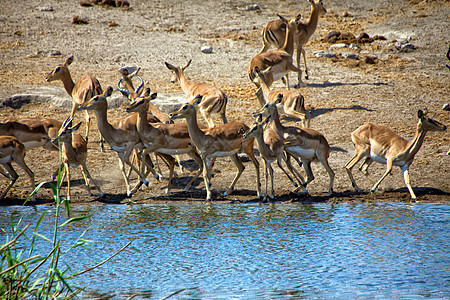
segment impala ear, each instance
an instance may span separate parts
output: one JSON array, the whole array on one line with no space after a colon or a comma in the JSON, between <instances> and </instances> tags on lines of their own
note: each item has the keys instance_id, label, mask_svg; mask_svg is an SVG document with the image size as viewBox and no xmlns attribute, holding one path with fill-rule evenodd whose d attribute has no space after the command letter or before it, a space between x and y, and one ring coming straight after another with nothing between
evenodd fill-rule
<instances>
[{"instance_id":1,"label":"impala ear","mask_svg":"<svg viewBox=\"0 0 450 300\"><path fill-rule=\"evenodd\" d=\"M271 115L270 115L260 124L264 126L265 125L268 123L271 117ZM262 119L262 114L261 117Z\"/></svg>"},{"instance_id":2,"label":"impala ear","mask_svg":"<svg viewBox=\"0 0 450 300\"><path fill-rule=\"evenodd\" d=\"M287 24L289 21L284 17L277 13L277 15L281 20L282 22Z\"/></svg>"},{"instance_id":3,"label":"impala ear","mask_svg":"<svg viewBox=\"0 0 450 300\"><path fill-rule=\"evenodd\" d=\"M196 106L200 104L203 98L203 96L199 94L200 95L198 95L194 98L193 105Z\"/></svg>"},{"instance_id":4,"label":"impala ear","mask_svg":"<svg viewBox=\"0 0 450 300\"><path fill-rule=\"evenodd\" d=\"M75 131L79 129L82 123L83 122L79 122L78 124L71 128L70 129L71 132Z\"/></svg>"},{"instance_id":5,"label":"impala ear","mask_svg":"<svg viewBox=\"0 0 450 300\"><path fill-rule=\"evenodd\" d=\"M74 59L72 54L68 59L67 57L66 63L65 61L64 66L66 66L70 65L73 61Z\"/></svg>"},{"instance_id":6,"label":"impala ear","mask_svg":"<svg viewBox=\"0 0 450 300\"><path fill-rule=\"evenodd\" d=\"M278 94L277 99L274 103L274 104L278 104L281 103L281 102L283 98L283 94L279 93L281 94Z\"/></svg>"},{"instance_id":7,"label":"impala ear","mask_svg":"<svg viewBox=\"0 0 450 300\"><path fill-rule=\"evenodd\" d=\"M155 93L153 93L149 96L148 100L151 100L149 101L156 99L157 95L156 91Z\"/></svg>"},{"instance_id":8,"label":"impala ear","mask_svg":"<svg viewBox=\"0 0 450 300\"><path fill-rule=\"evenodd\" d=\"M142 97L144 97L144 98L149 96L151 92L151 90L148 86L145 90L145 91Z\"/></svg>"},{"instance_id":9,"label":"impala ear","mask_svg":"<svg viewBox=\"0 0 450 300\"><path fill-rule=\"evenodd\" d=\"M105 90L104 96L107 97L111 96L113 92L113 88L110 86L109 85L106 91Z\"/></svg>"},{"instance_id":10,"label":"impala ear","mask_svg":"<svg viewBox=\"0 0 450 300\"><path fill-rule=\"evenodd\" d=\"M167 62L165 62L166 67L171 70L174 71L176 70L176 67Z\"/></svg>"}]
</instances>

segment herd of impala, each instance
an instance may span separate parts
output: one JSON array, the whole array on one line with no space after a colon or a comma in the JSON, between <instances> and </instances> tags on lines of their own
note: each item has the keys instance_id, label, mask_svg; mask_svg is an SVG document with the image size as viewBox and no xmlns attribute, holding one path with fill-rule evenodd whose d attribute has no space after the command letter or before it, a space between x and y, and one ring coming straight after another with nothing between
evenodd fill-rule
<instances>
[{"instance_id":1,"label":"herd of impala","mask_svg":"<svg viewBox=\"0 0 450 300\"><path fill-rule=\"evenodd\" d=\"M142 184L148 185L146 178L150 171L158 180L162 177L156 170L150 157L152 153L166 163L170 171L167 193L170 189L176 158L181 168L180 154L188 154L200 167L186 186L187 191L199 176L203 176L208 201L212 200L211 183L212 174L211 167L217 157L229 156L238 170L225 195L231 193L245 168L237 153L245 152L255 167L257 196L262 197L260 180L259 163L254 154L255 140L265 168L265 197L274 198L273 173L271 163L275 161L297 190L301 188L307 194L307 185L315 178L310 165L313 160L322 164L329 176L328 196L333 193L334 172L329 165L330 146L323 134L310 128L310 113L305 109L304 98L297 89L289 90L288 72L298 72L298 86L302 86L300 62L303 53L306 78L308 78L304 46L315 31L320 16L326 12L322 1L307 0L311 3L311 13L308 22L302 22L299 15L289 21L280 15L278 20L271 21L262 29L263 49L249 62L248 75L257 88L256 92L261 108L254 113L255 123L251 128L241 122L228 122L226 115L227 95L214 85L188 80L184 73L191 62L178 67L166 62L166 67L173 72L172 82L178 81L186 95L187 103L167 117L150 101L156 98L156 93L150 93L150 89L144 89L144 81L138 76L139 68L123 68L119 70L122 75L117 88L129 101L128 116L109 122L107 112L107 99L114 89L110 87L103 91L98 80L86 74L75 83L72 79L68 67L74 61L72 56L47 75L46 81L61 80L67 92L73 99L73 108L69 117L63 122L47 118L7 119L0 122L0 162L4 168L0 172L11 181L0 196L2 200L19 177L11 164L13 160L28 173L34 189L34 175L24 161L25 151L38 147L53 151L61 151L64 163L56 171L53 176L61 169L63 181L67 175L67 198L70 199L70 166L81 166L87 191L92 194L88 184L93 183L101 197L103 192L90 174L86 166L88 136L90 127L89 110L95 113L101 137L101 147L104 152L103 139L117 153L128 196L138 191ZM445 131L446 126L426 116L426 112L419 110L417 127L413 140L407 141L386 127L369 123L363 125L350 134L356 153L345 166L353 187L360 192L352 174L352 168L364 158L359 170L373 182L372 193L391 171L393 166L400 166L411 198L416 198L410 183L408 169L421 146L428 131ZM81 122L73 126L72 121L77 110L84 110L86 114L86 138L75 132L80 126ZM375 161L386 165L386 171L378 181L369 176L368 168ZM302 126L285 126L280 121L280 113L300 119ZM270 90L271 83L285 77L286 89ZM291 157L304 167L306 181L291 162ZM132 188L129 181L131 171L139 176L139 182ZM215 126L212 113L220 114L223 124ZM197 110L209 126L200 125L197 121ZM132 78L138 78L141 84L135 89L133 85ZM295 49L297 54L297 66L292 62ZM187 121L174 123L177 118ZM270 174L271 188L267 188ZM282 165L283 161L287 167L287 172ZM127 174L125 165L130 168Z\"/></svg>"}]
</instances>

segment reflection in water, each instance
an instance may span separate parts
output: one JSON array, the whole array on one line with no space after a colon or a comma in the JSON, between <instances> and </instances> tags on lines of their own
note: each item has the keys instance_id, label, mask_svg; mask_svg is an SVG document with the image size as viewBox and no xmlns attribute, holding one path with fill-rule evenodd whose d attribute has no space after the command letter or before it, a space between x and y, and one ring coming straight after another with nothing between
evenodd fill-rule
<instances>
[{"instance_id":1,"label":"reflection in water","mask_svg":"<svg viewBox=\"0 0 450 300\"><path fill-rule=\"evenodd\" d=\"M300 204L238 205L167 204L163 205L135 205L73 206L73 215L92 215L92 217L76 225L72 231L65 229L62 237L68 244L88 228L85 238L95 240L88 250L80 250L64 260L78 270L82 270L104 259L131 240L130 247L104 266L77 279L81 283L91 283L83 297L92 298L100 296L121 299L139 292L140 298L158 299L186 287L178 296L184 299L274 299L375 297L388 298L450 298L449 253L449 204L356 204L328 205L324 204L304 205ZM8 231L11 215L16 220L22 218L24 223L35 222L43 211L53 209L49 207L7 207L0 210L0 227ZM50 218L41 225L41 234L50 231L53 225ZM38 247L48 249L49 245L43 241Z\"/></svg>"}]
</instances>

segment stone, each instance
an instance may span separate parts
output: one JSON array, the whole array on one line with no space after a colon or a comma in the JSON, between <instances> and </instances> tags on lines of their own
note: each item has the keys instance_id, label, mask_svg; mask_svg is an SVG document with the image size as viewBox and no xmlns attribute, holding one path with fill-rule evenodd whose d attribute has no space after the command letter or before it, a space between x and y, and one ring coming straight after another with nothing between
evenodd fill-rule
<instances>
[{"instance_id":1,"label":"stone","mask_svg":"<svg viewBox=\"0 0 450 300\"><path fill-rule=\"evenodd\" d=\"M213 47L211 46L204 46L201 48L201 52L204 53L209 54L213 52Z\"/></svg>"},{"instance_id":2,"label":"stone","mask_svg":"<svg viewBox=\"0 0 450 300\"><path fill-rule=\"evenodd\" d=\"M314 52L314 54L315 56L321 58L319 57L331 58L335 58L337 57L335 53L327 51L321 50L322 51L318 51Z\"/></svg>"},{"instance_id":3,"label":"stone","mask_svg":"<svg viewBox=\"0 0 450 300\"><path fill-rule=\"evenodd\" d=\"M346 53L342 53L342 56L347 59L354 59L358 60L359 58L357 54L350 52L344 52Z\"/></svg>"}]
</instances>

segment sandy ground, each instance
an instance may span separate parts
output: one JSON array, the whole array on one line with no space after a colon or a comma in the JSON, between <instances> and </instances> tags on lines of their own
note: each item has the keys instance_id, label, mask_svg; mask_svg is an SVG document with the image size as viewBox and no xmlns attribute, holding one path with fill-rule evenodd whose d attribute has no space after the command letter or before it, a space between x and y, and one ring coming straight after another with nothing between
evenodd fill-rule
<instances>
[{"instance_id":1,"label":"sandy ground","mask_svg":"<svg viewBox=\"0 0 450 300\"><path fill-rule=\"evenodd\" d=\"M83 7L76 1L0 0L0 102L15 95L32 92L50 86L71 103L60 82L44 82L45 75L72 54L75 59L70 68L74 81L87 73L98 78L103 88L116 85L120 77L117 69L125 65L141 66L143 79L152 90L161 93L181 93L179 85L168 82L171 74L164 65L165 60L178 66L192 59L192 65L185 71L191 80L214 83L225 91L229 98L227 113L229 120L240 120L250 125L253 121L250 113L258 108L254 86L247 78L247 66L250 59L259 52L261 45L260 30L267 22L276 18L276 13L294 17L300 11L306 22L311 11L308 1L220 1L130 0L131 9L97 6ZM368 193L371 183L355 169L355 179L366 191L359 195L353 191L343 166L354 154L349 134L367 121L387 126L409 141L413 137L417 122L417 110L427 108L432 117L446 125L450 124L450 113L441 109L444 104L450 102L450 71L446 66L449 62L445 57L450 41L449 22L450 2L427 0L325 1L327 14L321 17L317 30L305 48L310 75L307 86L300 89L312 114L311 127L323 133L332 147L329 162L336 174L334 189L336 193L331 198L325 197L328 186L328 175L320 164L312 164L316 179L308 186L312 197L303 197L292 193L292 187L279 169L275 168L277 201L325 202L410 201L409 194L405 188L400 170L396 167L374 194ZM206 196L203 180L198 180L191 192L183 192L183 187L190 177L190 173L177 177L171 194L164 194L167 179L158 182L150 177L150 188L137 192L130 200L125 197L125 186L117 162L117 156L112 150L102 154L99 145L100 136L93 116L88 154L88 169L107 195L101 199L88 196L84 189L80 169L72 170L72 203L143 203L185 201L202 201ZM449 132L429 133L410 170L412 184L420 201L450 201ZM221 197L234 176L235 168L229 158L221 158L215 165L213 183L215 201L257 201L254 170L250 162L244 162L246 168L232 195ZM0 117L48 117L63 121L69 113L67 107L58 107L44 101L32 102L16 109L6 106L0 107ZM26 161L35 173L37 182L47 181L58 163L58 154L40 149L27 151ZM358 35L365 32L370 36L381 35L387 39L362 44L358 50L333 48L325 37L332 30ZM30 189L26 174L17 166L20 178L0 205L22 204ZM51 191L46 184L37 194L37 203L53 203ZM394 45L399 40L408 40L416 49L410 52L399 52ZM110 120L127 115L122 107L108 110ZM384 173L384 165L372 164L371 173L376 179ZM337 58L318 58L313 54L320 50L333 51ZM184 157L183 164L191 171L196 169L195 163ZM74 16L84 18L89 24L71 24ZM204 46L213 46L213 53L205 54L199 50ZM349 52L359 55L357 60L343 58ZM284 119L285 124L298 125L298 120ZM1 177L0 189L7 187L7 180ZM367 56L376 58L375 63L367 63ZM162 166L163 175L168 176L167 168ZM76 119L84 121L84 116L80 113ZM273 86L283 87L281 80ZM255 10L250 7L255 4L260 8ZM51 55L56 49L61 55ZM113 21L119 26L108 26ZM138 179L132 175L133 184Z\"/></svg>"}]
</instances>

